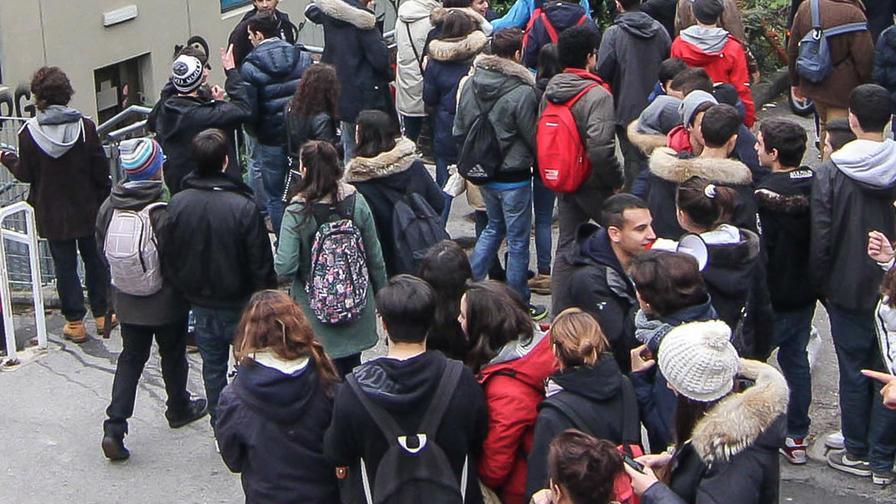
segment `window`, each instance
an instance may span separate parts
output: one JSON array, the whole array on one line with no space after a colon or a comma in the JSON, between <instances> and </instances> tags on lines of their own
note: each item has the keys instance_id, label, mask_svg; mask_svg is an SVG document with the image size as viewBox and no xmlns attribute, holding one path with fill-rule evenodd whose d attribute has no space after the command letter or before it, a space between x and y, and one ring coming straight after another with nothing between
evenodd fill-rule
<instances>
[{"instance_id":1,"label":"window","mask_svg":"<svg viewBox=\"0 0 896 504\"><path fill-rule=\"evenodd\" d=\"M252 3L252 0L221 0L221 11L224 12L244 6Z\"/></svg>"}]
</instances>

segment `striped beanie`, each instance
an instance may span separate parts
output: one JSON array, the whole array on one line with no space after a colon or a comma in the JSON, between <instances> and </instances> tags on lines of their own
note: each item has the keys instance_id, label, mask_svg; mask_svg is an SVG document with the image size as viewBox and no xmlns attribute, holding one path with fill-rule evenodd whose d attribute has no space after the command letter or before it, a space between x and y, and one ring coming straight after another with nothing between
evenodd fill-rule
<instances>
[{"instance_id":1,"label":"striped beanie","mask_svg":"<svg viewBox=\"0 0 896 504\"><path fill-rule=\"evenodd\" d=\"M122 170L128 181L139 181L157 179L160 174L165 158L160 146L155 140L147 138L125 140L119 144L119 150Z\"/></svg>"}]
</instances>

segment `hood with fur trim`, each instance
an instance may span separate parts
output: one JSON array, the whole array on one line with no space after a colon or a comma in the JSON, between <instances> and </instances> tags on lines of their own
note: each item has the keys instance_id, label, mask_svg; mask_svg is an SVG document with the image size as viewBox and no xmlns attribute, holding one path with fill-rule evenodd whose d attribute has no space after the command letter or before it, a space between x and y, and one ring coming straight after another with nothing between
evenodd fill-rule
<instances>
[{"instance_id":1,"label":"hood with fur trim","mask_svg":"<svg viewBox=\"0 0 896 504\"><path fill-rule=\"evenodd\" d=\"M742 359L739 376L754 381L754 385L741 392L728 395L708 411L704 418L699 421L695 427L691 438L693 447L707 466L717 463L725 463L748 448L760 443L763 436L787 410L789 392L786 382L780 372L768 365L757 361Z\"/></svg>"},{"instance_id":2,"label":"hood with fur trim","mask_svg":"<svg viewBox=\"0 0 896 504\"><path fill-rule=\"evenodd\" d=\"M482 54L477 57L474 62L474 69L481 69L496 72L507 76L516 78L523 83L534 87L535 83L535 77L526 67L509 59L493 55Z\"/></svg>"},{"instance_id":3,"label":"hood with fur trim","mask_svg":"<svg viewBox=\"0 0 896 504\"><path fill-rule=\"evenodd\" d=\"M681 183L692 177L700 177L717 184L730 185L748 185L752 183L752 175L748 167L738 160L728 159L702 158L680 158L673 149L662 147L654 150L650 157L649 168L654 175L664 180L676 183Z\"/></svg>"},{"instance_id":4,"label":"hood with fur trim","mask_svg":"<svg viewBox=\"0 0 896 504\"><path fill-rule=\"evenodd\" d=\"M667 139L666 135L642 132L639 126L639 120L636 119L627 126L627 134L629 141L645 154L649 155L657 148L665 147L667 143Z\"/></svg>"},{"instance_id":5,"label":"hood with fur trim","mask_svg":"<svg viewBox=\"0 0 896 504\"><path fill-rule=\"evenodd\" d=\"M469 7L465 7L461 8L457 7L452 7L448 8L442 7L438 7L433 9L430 15L430 22L435 27L440 26L443 22L448 12L456 10L469 15L476 21L482 31L487 35L492 35L492 25L481 14Z\"/></svg>"},{"instance_id":6,"label":"hood with fur trim","mask_svg":"<svg viewBox=\"0 0 896 504\"><path fill-rule=\"evenodd\" d=\"M482 51L488 41L487 37L482 31L476 30L464 37L449 39L435 39L431 41L428 47L428 55L435 60L442 61L461 61L470 59Z\"/></svg>"},{"instance_id":7,"label":"hood with fur trim","mask_svg":"<svg viewBox=\"0 0 896 504\"><path fill-rule=\"evenodd\" d=\"M373 29L376 24L376 16L372 11L357 6L344 0L314 0L313 3L322 12L328 16L352 25L363 30Z\"/></svg>"},{"instance_id":8,"label":"hood with fur trim","mask_svg":"<svg viewBox=\"0 0 896 504\"><path fill-rule=\"evenodd\" d=\"M416 151L416 145L409 139L401 137L396 143L394 148L371 158L355 157L347 164L344 178L345 182L352 183L381 178L408 170L411 165L417 160Z\"/></svg>"}]
</instances>

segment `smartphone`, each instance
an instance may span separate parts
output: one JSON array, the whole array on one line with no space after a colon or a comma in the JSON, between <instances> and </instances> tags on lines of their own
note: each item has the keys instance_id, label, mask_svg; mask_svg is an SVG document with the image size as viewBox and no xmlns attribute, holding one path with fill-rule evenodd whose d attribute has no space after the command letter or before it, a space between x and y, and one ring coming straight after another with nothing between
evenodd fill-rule
<instances>
[{"instance_id":1,"label":"smartphone","mask_svg":"<svg viewBox=\"0 0 896 504\"><path fill-rule=\"evenodd\" d=\"M623 455L624 463L639 472L644 473L644 465L640 463L635 460L629 455L624 453Z\"/></svg>"}]
</instances>

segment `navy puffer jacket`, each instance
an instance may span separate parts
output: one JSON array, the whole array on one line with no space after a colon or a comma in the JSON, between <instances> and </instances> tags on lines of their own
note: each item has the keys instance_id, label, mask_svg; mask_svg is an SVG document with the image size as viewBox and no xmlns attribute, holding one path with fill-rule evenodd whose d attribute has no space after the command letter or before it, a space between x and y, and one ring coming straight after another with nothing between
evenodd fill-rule
<instances>
[{"instance_id":1,"label":"navy puffer jacket","mask_svg":"<svg viewBox=\"0 0 896 504\"><path fill-rule=\"evenodd\" d=\"M291 99L297 88L304 70L310 66L312 61L309 53L303 50L302 46L293 45L277 38L271 38L259 45L246 57L240 70L243 77L250 85L249 100L253 107L254 120L250 125L259 142L265 145L286 145L286 138L284 112L286 103Z\"/></svg>"}]
</instances>

